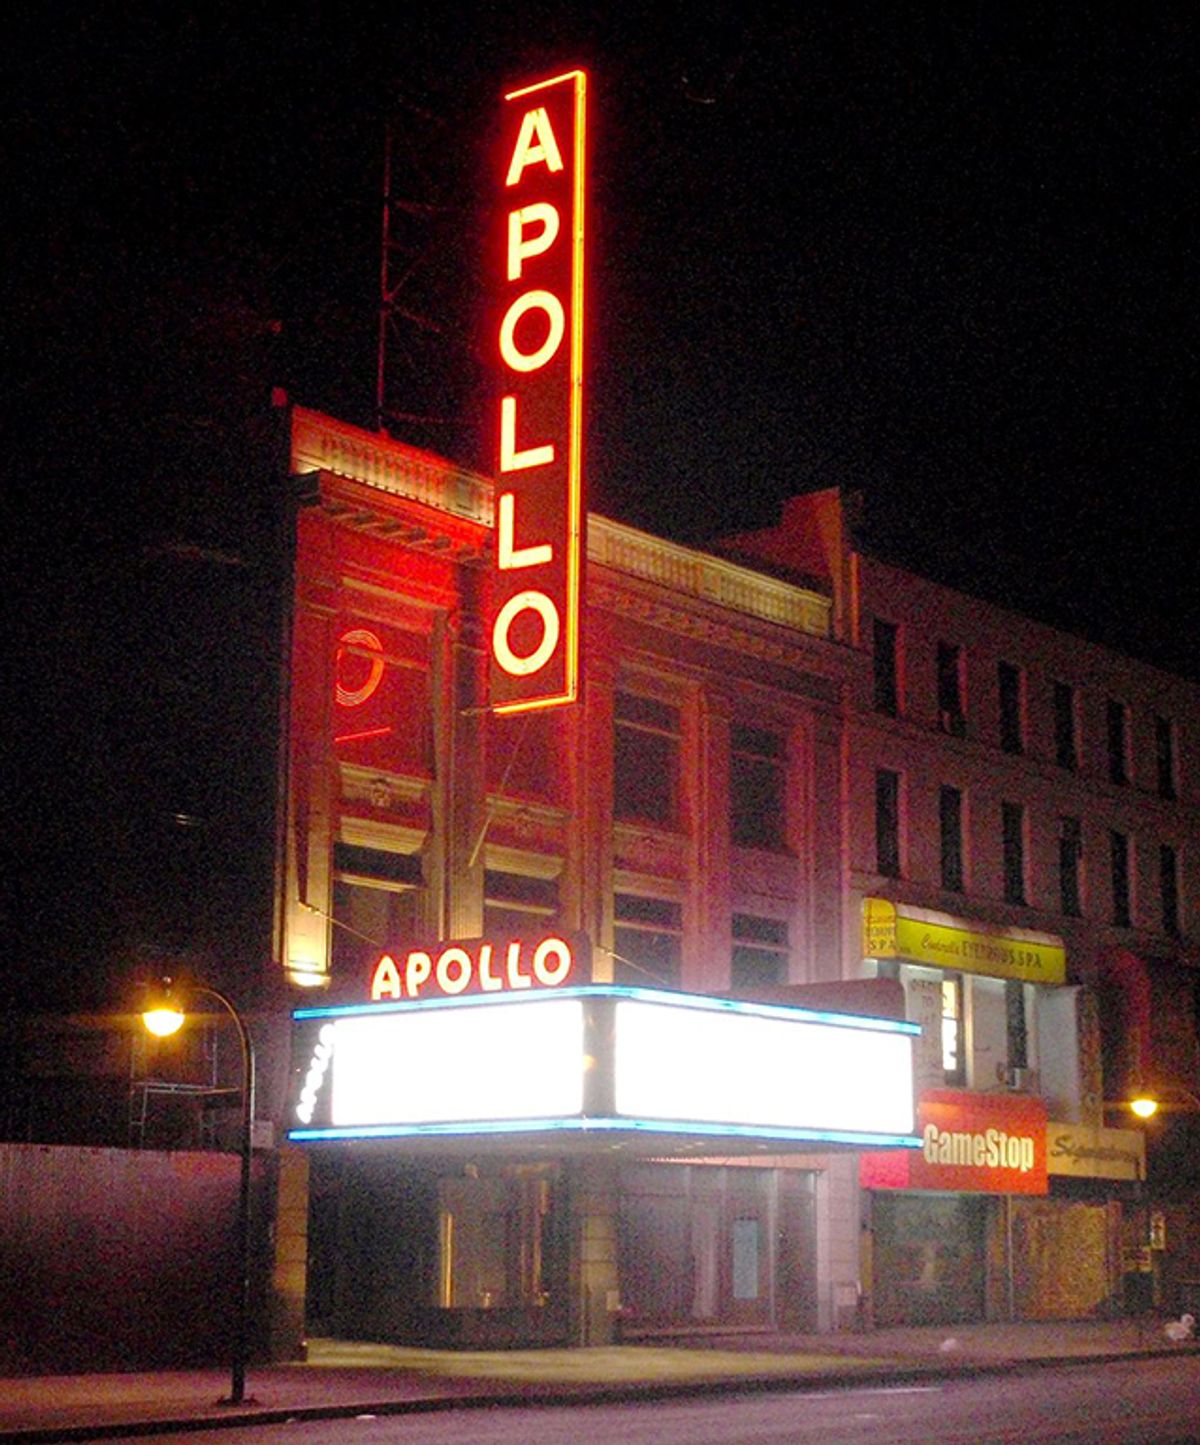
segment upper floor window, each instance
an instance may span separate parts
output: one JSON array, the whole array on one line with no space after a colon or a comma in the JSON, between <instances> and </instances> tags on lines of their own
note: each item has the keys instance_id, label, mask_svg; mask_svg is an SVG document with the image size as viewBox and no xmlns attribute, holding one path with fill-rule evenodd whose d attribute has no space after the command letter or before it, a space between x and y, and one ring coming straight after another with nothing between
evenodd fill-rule
<instances>
[{"instance_id":1,"label":"upper floor window","mask_svg":"<svg viewBox=\"0 0 1200 1445\"><path fill-rule=\"evenodd\" d=\"M682 909L677 902L631 894L616 894L614 898L614 982L628 985L678 987L681 980L682 938Z\"/></svg>"},{"instance_id":2,"label":"upper floor window","mask_svg":"<svg viewBox=\"0 0 1200 1445\"><path fill-rule=\"evenodd\" d=\"M965 696L964 657L962 647L940 641L937 646L937 693L939 724L944 730L958 736L965 736Z\"/></svg>"},{"instance_id":3,"label":"upper floor window","mask_svg":"<svg viewBox=\"0 0 1200 1445\"><path fill-rule=\"evenodd\" d=\"M1055 759L1059 766L1075 771L1079 766L1076 691L1071 685L1055 681L1053 689Z\"/></svg>"},{"instance_id":4,"label":"upper floor window","mask_svg":"<svg viewBox=\"0 0 1200 1445\"><path fill-rule=\"evenodd\" d=\"M338 842L334 846L334 876L331 945L333 978L339 981L360 980L364 992L369 984L371 970L381 954L416 942L423 875L420 855L385 851Z\"/></svg>"},{"instance_id":5,"label":"upper floor window","mask_svg":"<svg viewBox=\"0 0 1200 1445\"><path fill-rule=\"evenodd\" d=\"M1161 923L1163 931L1177 937L1181 930L1179 898L1179 860L1175 847L1165 843L1160 845L1159 854Z\"/></svg>"},{"instance_id":6,"label":"upper floor window","mask_svg":"<svg viewBox=\"0 0 1200 1445\"><path fill-rule=\"evenodd\" d=\"M1106 720L1109 780L1117 785L1129 782L1129 744L1128 711L1124 703L1108 698L1106 706Z\"/></svg>"},{"instance_id":7,"label":"upper floor window","mask_svg":"<svg viewBox=\"0 0 1200 1445\"><path fill-rule=\"evenodd\" d=\"M507 936L513 938L550 927L558 917L558 880L488 869L485 876L484 915L484 932L489 937Z\"/></svg>"},{"instance_id":8,"label":"upper floor window","mask_svg":"<svg viewBox=\"0 0 1200 1445\"><path fill-rule=\"evenodd\" d=\"M1079 817L1064 816L1059 819L1058 853L1059 861L1060 910L1065 916L1080 917L1082 910L1082 876L1083 856L1082 823Z\"/></svg>"},{"instance_id":9,"label":"upper floor window","mask_svg":"<svg viewBox=\"0 0 1200 1445\"><path fill-rule=\"evenodd\" d=\"M1130 845L1128 835L1113 829L1110 833L1111 884L1112 896L1112 922L1118 926L1129 927L1132 921L1132 899Z\"/></svg>"},{"instance_id":10,"label":"upper floor window","mask_svg":"<svg viewBox=\"0 0 1200 1445\"><path fill-rule=\"evenodd\" d=\"M771 731L735 724L731 732L730 819L732 841L739 846L783 850L786 838L786 741Z\"/></svg>"},{"instance_id":11,"label":"upper floor window","mask_svg":"<svg viewBox=\"0 0 1200 1445\"><path fill-rule=\"evenodd\" d=\"M1170 719L1157 715L1154 720L1157 786L1157 791L1160 797L1170 800L1176 799L1177 794L1176 761L1174 727Z\"/></svg>"},{"instance_id":12,"label":"upper floor window","mask_svg":"<svg viewBox=\"0 0 1200 1445\"><path fill-rule=\"evenodd\" d=\"M1026 903L1025 807L1019 803L1002 802L1002 850L1004 897L1006 902L1021 904Z\"/></svg>"},{"instance_id":13,"label":"upper floor window","mask_svg":"<svg viewBox=\"0 0 1200 1445\"><path fill-rule=\"evenodd\" d=\"M876 867L879 874L895 878L900 877L900 774L890 769L878 769L876 773L875 804Z\"/></svg>"},{"instance_id":14,"label":"upper floor window","mask_svg":"<svg viewBox=\"0 0 1200 1445\"><path fill-rule=\"evenodd\" d=\"M963 801L962 790L944 784L939 791L939 816L941 851L941 886L948 891L962 892L964 888Z\"/></svg>"},{"instance_id":15,"label":"upper floor window","mask_svg":"<svg viewBox=\"0 0 1200 1445\"><path fill-rule=\"evenodd\" d=\"M896 717L899 712L899 677L898 628L894 624L875 617L873 625L874 708L885 715Z\"/></svg>"},{"instance_id":16,"label":"upper floor window","mask_svg":"<svg viewBox=\"0 0 1200 1445\"><path fill-rule=\"evenodd\" d=\"M1005 981L1005 1004L1008 1065L1010 1070L1023 1069L1029 1067L1029 1036L1027 1006L1027 987L1022 981L1010 979Z\"/></svg>"},{"instance_id":17,"label":"upper floor window","mask_svg":"<svg viewBox=\"0 0 1200 1445\"><path fill-rule=\"evenodd\" d=\"M1024 698L1023 675L1021 669L1001 659L997 669L999 708L999 739L1002 750L1011 754L1021 754L1024 750Z\"/></svg>"},{"instance_id":18,"label":"upper floor window","mask_svg":"<svg viewBox=\"0 0 1200 1445\"><path fill-rule=\"evenodd\" d=\"M785 921L734 913L732 920L731 986L737 989L749 989L760 986L786 983L788 976L788 927Z\"/></svg>"},{"instance_id":19,"label":"upper floor window","mask_svg":"<svg viewBox=\"0 0 1200 1445\"><path fill-rule=\"evenodd\" d=\"M617 819L649 822L671 827L677 825L679 808L680 716L677 708L651 698L628 692L617 692L614 705L614 814Z\"/></svg>"}]
</instances>

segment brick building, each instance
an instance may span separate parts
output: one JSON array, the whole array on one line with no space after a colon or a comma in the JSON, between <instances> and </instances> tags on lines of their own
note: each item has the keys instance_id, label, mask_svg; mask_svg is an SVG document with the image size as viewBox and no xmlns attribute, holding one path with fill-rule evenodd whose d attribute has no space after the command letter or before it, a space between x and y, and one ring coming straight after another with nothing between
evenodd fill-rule
<instances>
[{"instance_id":1,"label":"brick building","mask_svg":"<svg viewBox=\"0 0 1200 1445\"><path fill-rule=\"evenodd\" d=\"M618 1151L607 1159L552 1149L333 1144L284 1151L290 1226L279 1231L277 1282L314 1331L434 1340L588 1339L697 1325L826 1328L905 1319L1081 1315L1128 1307L1147 1258L1161 1291L1162 1250L1149 1257L1142 1136L1104 1108L1135 1080L1190 1089L1197 1078L1188 931L1195 888L1195 688L859 554L836 492L796 498L776 528L700 553L594 516L589 520L582 705L530 716L488 712L482 637L491 518L489 482L389 440L298 409L293 415L292 471L308 479L298 527L279 960L296 1004L361 997L381 949L551 926L590 939L590 982L915 1020L919 1150L688 1143L668 1158ZM298 1057L271 1104L291 1129L305 1060Z\"/></svg>"}]
</instances>

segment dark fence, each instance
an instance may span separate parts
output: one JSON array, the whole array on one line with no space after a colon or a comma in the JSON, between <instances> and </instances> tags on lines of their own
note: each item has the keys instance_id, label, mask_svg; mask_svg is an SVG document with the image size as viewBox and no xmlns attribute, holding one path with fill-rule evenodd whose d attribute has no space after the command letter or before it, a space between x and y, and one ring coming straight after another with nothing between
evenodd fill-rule
<instances>
[{"instance_id":1,"label":"dark fence","mask_svg":"<svg viewBox=\"0 0 1200 1445\"><path fill-rule=\"evenodd\" d=\"M235 1305L235 1240L240 1160L233 1154L0 1144L0 1374L100 1371L156 1367L223 1364L228 1360ZM263 1182L260 1161L255 1164L256 1217L262 1223Z\"/></svg>"}]
</instances>

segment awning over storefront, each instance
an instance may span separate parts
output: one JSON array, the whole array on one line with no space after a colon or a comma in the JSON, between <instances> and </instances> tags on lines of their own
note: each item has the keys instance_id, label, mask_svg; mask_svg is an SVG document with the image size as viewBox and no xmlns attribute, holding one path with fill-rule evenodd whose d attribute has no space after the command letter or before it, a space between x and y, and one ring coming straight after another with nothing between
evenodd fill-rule
<instances>
[{"instance_id":1,"label":"awning over storefront","mask_svg":"<svg viewBox=\"0 0 1200 1445\"><path fill-rule=\"evenodd\" d=\"M937 968L1017 980L1037 984L1063 984L1066 979L1065 949L1062 940L1053 935L1022 929L997 927L879 898L865 898L863 912L863 957L870 959L898 959Z\"/></svg>"},{"instance_id":2,"label":"awning over storefront","mask_svg":"<svg viewBox=\"0 0 1200 1445\"><path fill-rule=\"evenodd\" d=\"M1106 1128L1088 1124L1051 1121L1047 1124L1047 1166L1049 1174L1071 1178L1138 1181L1145 1179L1145 1136L1141 1130Z\"/></svg>"},{"instance_id":3,"label":"awning over storefront","mask_svg":"<svg viewBox=\"0 0 1200 1445\"><path fill-rule=\"evenodd\" d=\"M909 1022L648 989L601 985L515 994L473 995L301 1009L294 1014L294 1084L289 1139L304 1143L385 1138L443 1150L456 1144L612 1150L659 1157L724 1147L779 1152L820 1148L914 1149L913 1043L919 1027Z\"/></svg>"}]
</instances>

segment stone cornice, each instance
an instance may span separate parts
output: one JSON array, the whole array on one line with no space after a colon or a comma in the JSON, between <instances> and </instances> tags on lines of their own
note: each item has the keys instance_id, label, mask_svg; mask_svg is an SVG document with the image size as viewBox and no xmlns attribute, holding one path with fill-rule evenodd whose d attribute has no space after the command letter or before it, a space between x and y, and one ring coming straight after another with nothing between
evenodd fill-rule
<instances>
[{"instance_id":1,"label":"stone cornice","mask_svg":"<svg viewBox=\"0 0 1200 1445\"><path fill-rule=\"evenodd\" d=\"M594 514L589 514L587 555L590 565L646 582L687 599L697 600L816 638L831 637L832 599L821 594L765 575L748 567L674 543ZM294 409L292 425L292 470L323 472L489 528L493 525L493 483L486 477L461 469L434 455L303 408ZM406 531L400 518L370 520L357 516L351 499L330 497L327 505L339 518L401 541L446 550L452 557L457 550L450 538L431 534L416 524ZM588 578L593 595L606 596L598 579ZM786 647L779 647L777 660L785 660Z\"/></svg>"},{"instance_id":2,"label":"stone cornice","mask_svg":"<svg viewBox=\"0 0 1200 1445\"><path fill-rule=\"evenodd\" d=\"M820 638L831 636L832 599L815 592L768 577L754 570L647 534L598 516L589 516L588 561L619 573L645 580L680 595L695 598ZM594 595L603 584L589 582Z\"/></svg>"},{"instance_id":3,"label":"stone cornice","mask_svg":"<svg viewBox=\"0 0 1200 1445\"><path fill-rule=\"evenodd\" d=\"M299 472L323 471L488 526L492 524L492 483L487 479L458 467L434 455L406 445L381 434L372 433L298 406L292 416L292 471Z\"/></svg>"}]
</instances>

